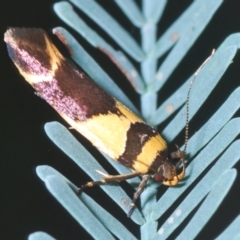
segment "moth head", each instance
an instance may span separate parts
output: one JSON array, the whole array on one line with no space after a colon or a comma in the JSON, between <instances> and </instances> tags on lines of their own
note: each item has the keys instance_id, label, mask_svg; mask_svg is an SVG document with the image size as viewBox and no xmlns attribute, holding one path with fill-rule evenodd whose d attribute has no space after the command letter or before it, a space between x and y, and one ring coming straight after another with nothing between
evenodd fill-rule
<instances>
[{"instance_id":1,"label":"moth head","mask_svg":"<svg viewBox=\"0 0 240 240\"><path fill-rule=\"evenodd\" d=\"M183 165L181 170L179 174L178 171L178 167L177 167L173 164L171 162L167 161L160 166L154 176L154 178L156 181L160 181L164 184L162 185L171 186L177 185L179 181L184 178L185 174L185 165L183 160L181 159L179 160L180 164L182 161ZM177 166L179 165L178 163Z\"/></svg>"}]
</instances>

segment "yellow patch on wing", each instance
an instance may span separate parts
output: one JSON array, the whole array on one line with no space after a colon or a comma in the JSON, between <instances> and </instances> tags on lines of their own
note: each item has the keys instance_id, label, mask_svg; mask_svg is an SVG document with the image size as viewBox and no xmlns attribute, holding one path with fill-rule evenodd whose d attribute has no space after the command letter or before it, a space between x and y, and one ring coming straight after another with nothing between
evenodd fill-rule
<instances>
[{"instance_id":1,"label":"yellow patch on wing","mask_svg":"<svg viewBox=\"0 0 240 240\"><path fill-rule=\"evenodd\" d=\"M131 111L125 106L116 100L116 104L117 108L121 111L122 114L126 116L126 117L131 123L140 122L144 122L144 121Z\"/></svg>"},{"instance_id":2,"label":"yellow patch on wing","mask_svg":"<svg viewBox=\"0 0 240 240\"><path fill-rule=\"evenodd\" d=\"M147 173L153 161L161 151L163 151L167 148L167 144L166 143L160 136L161 135L157 135L155 136L150 138L148 142L143 146L142 151L137 157L137 158L133 163L132 167L135 171L140 172L143 174Z\"/></svg>"},{"instance_id":3,"label":"yellow patch on wing","mask_svg":"<svg viewBox=\"0 0 240 240\"><path fill-rule=\"evenodd\" d=\"M52 80L55 75L55 71L60 67L61 63L64 58L58 50L49 40L46 34L44 37L46 44L46 48L45 50L48 54L51 65L51 69L45 69L46 74L45 75L36 73L26 72L15 62L14 63L18 69L21 75L32 85L39 82L46 81L52 81ZM28 60L28 61L32 63L30 64L39 65L39 68L43 68L42 63L33 56L30 56L29 53L22 49L17 49L17 51L21 51L21 55L25 55ZM18 48L15 42L11 42L13 44L10 46ZM11 40L14 41L14 40L15 39Z\"/></svg>"},{"instance_id":4,"label":"yellow patch on wing","mask_svg":"<svg viewBox=\"0 0 240 240\"><path fill-rule=\"evenodd\" d=\"M116 102L119 109L124 115L119 115L111 113L105 115L101 114L92 117L84 121L76 121L72 119L67 116L60 113L63 118L74 128L89 140L93 145L113 159L117 159L124 152L127 138L127 132L131 125L131 123L142 121L133 113L120 103Z\"/></svg>"}]
</instances>

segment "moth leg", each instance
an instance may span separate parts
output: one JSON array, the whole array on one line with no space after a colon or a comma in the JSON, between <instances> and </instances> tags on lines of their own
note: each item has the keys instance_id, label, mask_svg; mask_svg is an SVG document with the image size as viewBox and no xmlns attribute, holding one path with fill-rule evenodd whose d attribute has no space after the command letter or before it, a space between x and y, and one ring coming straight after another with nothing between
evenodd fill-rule
<instances>
[{"instance_id":1,"label":"moth leg","mask_svg":"<svg viewBox=\"0 0 240 240\"><path fill-rule=\"evenodd\" d=\"M134 177L139 176L142 174L138 172L133 172L133 173L118 175L107 175L103 178L97 181L94 181L88 182L80 187L78 190L78 192L80 192L84 189L89 187L93 187L94 186L111 182L120 182L124 180L129 179Z\"/></svg>"},{"instance_id":2,"label":"moth leg","mask_svg":"<svg viewBox=\"0 0 240 240\"><path fill-rule=\"evenodd\" d=\"M143 191L146 185L148 180L150 177L150 175L143 175L142 178L142 180L139 185L135 193L134 194L132 201L130 205L130 209L127 215L129 217L130 217L132 213L135 206L135 204L137 200Z\"/></svg>"}]
</instances>

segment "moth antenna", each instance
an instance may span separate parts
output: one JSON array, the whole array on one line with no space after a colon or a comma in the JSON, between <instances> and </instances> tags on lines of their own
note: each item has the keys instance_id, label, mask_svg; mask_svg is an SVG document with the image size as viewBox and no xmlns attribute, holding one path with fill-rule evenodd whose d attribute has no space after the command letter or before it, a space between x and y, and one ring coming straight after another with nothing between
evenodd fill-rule
<instances>
[{"instance_id":1,"label":"moth antenna","mask_svg":"<svg viewBox=\"0 0 240 240\"><path fill-rule=\"evenodd\" d=\"M185 166L184 159L186 154L188 141L189 133L189 103L191 90L194 82L197 76L200 72L206 63L211 59L215 52L215 49L213 49L211 54L202 64L197 70L194 74L192 81L191 80L187 95L186 104L186 120L185 131L185 135L184 146L183 155L181 159L184 168L185 170Z\"/></svg>"}]
</instances>

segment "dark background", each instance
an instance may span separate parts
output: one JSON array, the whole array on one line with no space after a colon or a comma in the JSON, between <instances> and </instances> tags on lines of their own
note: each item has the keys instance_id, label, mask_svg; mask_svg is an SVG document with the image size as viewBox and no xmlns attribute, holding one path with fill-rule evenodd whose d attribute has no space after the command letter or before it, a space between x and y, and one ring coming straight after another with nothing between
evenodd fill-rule
<instances>
[{"instance_id":1,"label":"dark background","mask_svg":"<svg viewBox=\"0 0 240 240\"><path fill-rule=\"evenodd\" d=\"M89 179L63 153L54 146L44 133L43 127L46 122L53 121L63 122L55 111L39 98L35 96L32 88L26 84L9 58L6 49L5 44L2 40L0 47L0 102L1 106L0 143L0 175L1 189L0 208L0 239L27 239L28 234L40 230L47 232L58 239L84 239L88 236L76 222L47 191L44 185L36 175L35 170L36 166L46 164L52 166L65 175L78 186ZM217 48L228 35L240 31L240 2L235 0L229 0L224 2L213 18L211 22L184 60L171 77L171 85L166 85L165 97L194 71L210 53L212 48ZM66 26L57 18L52 9L53 0L39 0L32 1L24 0L9 0L0 2L0 33L2 37L8 27L40 27L51 33L52 28L58 26ZM211 95L205 108L191 123L191 131L197 130L225 100L233 90L239 85L240 73L240 60L239 53L213 94ZM239 176L230 193L224 201L219 210L198 238L212 239L223 229L240 213L239 196L239 187L240 181ZM119 84L138 107L138 96L132 91L126 80L105 56L98 51L90 47L82 38L78 37L79 41L99 60L113 78L119 80ZM160 27L159 34L165 30L173 20L177 18L181 13L191 2L186 0L181 1L171 0L168 5ZM136 228L132 222L118 209L106 197L98 188L87 192L93 197L102 196L99 200L109 210L116 213L121 220L125 222L130 229L137 233ZM117 18L121 18L122 14L115 6L113 1L108 1L107 9L114 12ZM128 19L123 22L125 28L138 37L137 30L129 24ZM58 44L57 38L52 39ZM99 2L106 5L106 1ZM97 152L93 150L93 154L97 155ZM240 168L239 164L235 167Z\"/></svg>"}]
</instances>

